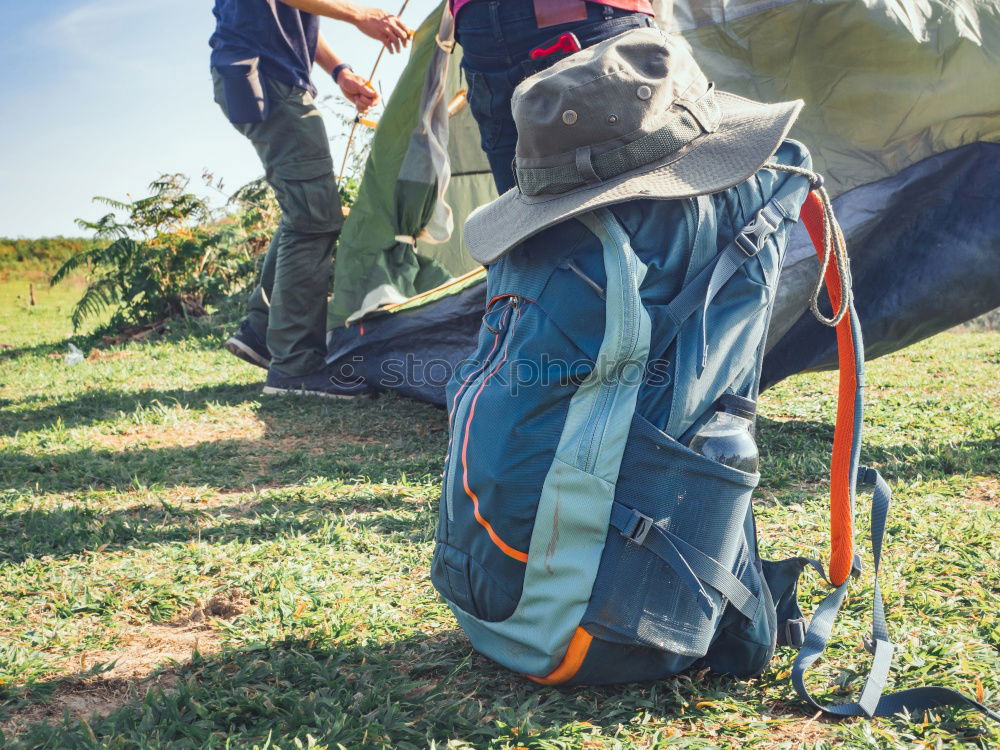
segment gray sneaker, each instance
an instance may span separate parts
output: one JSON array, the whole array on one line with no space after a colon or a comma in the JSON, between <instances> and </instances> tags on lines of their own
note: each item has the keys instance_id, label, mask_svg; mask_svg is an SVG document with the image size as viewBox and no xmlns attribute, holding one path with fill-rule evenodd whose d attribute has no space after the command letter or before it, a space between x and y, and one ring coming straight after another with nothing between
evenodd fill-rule
<instances>
[{"instance_id":1,"label":"gray sneaker","mask_svg":"<svg viewBox=\"0 0 1000 750\"><path fill-rule=\"evenodd\" d=\"M265 340L244 320L241 324L239 330L223 344L225 349L235 356L250 364L266 369L270 367L270 355Z\"/></svg>"},{"instance_id":2,"label":"gray sneaker","mask_svg":"<svg viewBox=\"0 0 1000 750\"><path fill-rule=\"evenodd\" d=\"M300 376L290 376L282 373L273 367L269 369L263 392L268 395L286 394L316 396L332 398L351 398L371 392L371 388L362 379L352 372L346 372L354 368L335 363L313 373Z\"/></svg>"}]
</instances>

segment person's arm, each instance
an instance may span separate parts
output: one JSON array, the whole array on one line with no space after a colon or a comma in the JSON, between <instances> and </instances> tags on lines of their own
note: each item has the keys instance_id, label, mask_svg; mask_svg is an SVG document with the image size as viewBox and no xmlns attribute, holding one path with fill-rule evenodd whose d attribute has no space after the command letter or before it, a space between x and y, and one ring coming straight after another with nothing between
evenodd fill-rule
<instances>
[{"instance_id":1,"label":"person's arm","mask_svg":"<svg viewBox=\"0 0 1000 750\"><path fill-rule=\"evenodd\" d=\"M323 35L319 33L318 37L315 60L317 65L328 74L332 74L335 67L343 62L327 43Z\"/></svg>"},{"instance_id":2,"label":"person's arm","mask_svg":"<svg viewBox=\"0 0 1000 750\"><path fill-rule=\"evenodd\" d=\"M381 9L364 7L348 0L280 0L286 4L306 12L350 23L368 36L382 42L389 51L395 53L407 45L413 33L397 17Z\"/></svg>"},{"instance_id":3,"label":"person's arm","mask_svg":"<svg viewBox=\"0 0 1000 750\"><path fill-rule=\"evenodd\" d=\"M335 80L347 100L354 104L359 113L364 113L379 99L376 91L350 69L345 68L339 71ZM321 33L318 38L316 54L316 62L326 73L331 74L342 61L330 47Z\"/></svg>"}]
</instances>

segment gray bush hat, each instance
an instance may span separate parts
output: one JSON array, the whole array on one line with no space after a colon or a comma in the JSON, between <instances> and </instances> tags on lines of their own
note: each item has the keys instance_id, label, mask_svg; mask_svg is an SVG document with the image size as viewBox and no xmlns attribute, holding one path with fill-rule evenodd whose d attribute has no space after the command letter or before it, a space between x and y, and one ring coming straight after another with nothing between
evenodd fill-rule
<instances>
[{"instance_id":1,"label":"gray bush hat","mask_svg":"<svg viewBox=\"0 0 1000 750\"><path fill-rule=\"evenodd\" d=\"M764 104L714 89L696 63L683 39L650 27L626 32L578 52L523 81L514 91L511 104L518 134L514 167L517 185L492 202L476 209L466 221L464 238L470 255L480 263L491 264L520 242L553 225L595 208L638 198L674 199L719 192L747 180L775 153L799 113L803 101Z\"/></svg>"}]
</instances>

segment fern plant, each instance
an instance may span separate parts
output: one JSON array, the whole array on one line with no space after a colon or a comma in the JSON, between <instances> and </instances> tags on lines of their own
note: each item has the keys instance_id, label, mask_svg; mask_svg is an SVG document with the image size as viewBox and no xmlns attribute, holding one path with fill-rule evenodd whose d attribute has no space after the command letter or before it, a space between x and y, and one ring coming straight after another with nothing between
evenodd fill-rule
<instances>
[{"instance_id":1,"label":"fern plant","mask_svg":"<svg viewBox=\"0 0 1000 750\"><path fill-rule=\"evenodd\" d=\"M75 330L87 319L111 311L108 329L119 330L127 326L153 323L177 316L202 316L207 306L245 287L255 276L255 257L266 242L265 236L273 230L274 211L269 209L267 189L253 183L237 192L228 214L217 215L204 199L187 191L189 180L181 174L165 174L150 184L150 196L129 202L100 197L94 199L112 209L96 221L76 220L79 226L94 233L99 245L67 260L50 280L53 285L75 272L86 271L89 283L71 318Z\"/></svg>"}]
</instances>

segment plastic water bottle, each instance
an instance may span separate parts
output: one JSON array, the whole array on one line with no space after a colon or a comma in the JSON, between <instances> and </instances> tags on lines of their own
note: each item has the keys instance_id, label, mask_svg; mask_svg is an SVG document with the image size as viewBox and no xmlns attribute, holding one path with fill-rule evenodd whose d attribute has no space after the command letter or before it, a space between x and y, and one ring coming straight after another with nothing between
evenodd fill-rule
<instances>
[{"instance_id":1,"label":"plastic water bottle","mask_svg":"<svg viewBox=\"0 0 1000 750\"><path fill-rule=\"evenodd\" d=\"M701 454L710 459L747 473L757 472L759 455L754 436L755 402L732 394L724 394L719 400L719 410L699 430L692 439L689 446L692 450Z\"/></svg>"}]
</instances>

